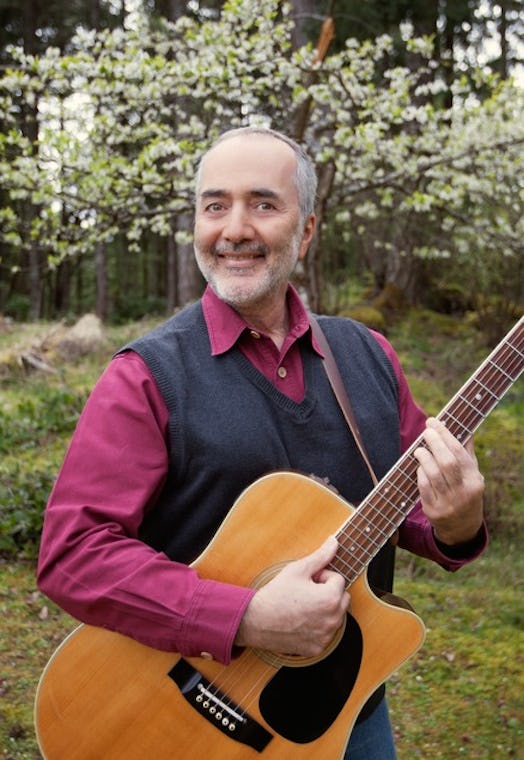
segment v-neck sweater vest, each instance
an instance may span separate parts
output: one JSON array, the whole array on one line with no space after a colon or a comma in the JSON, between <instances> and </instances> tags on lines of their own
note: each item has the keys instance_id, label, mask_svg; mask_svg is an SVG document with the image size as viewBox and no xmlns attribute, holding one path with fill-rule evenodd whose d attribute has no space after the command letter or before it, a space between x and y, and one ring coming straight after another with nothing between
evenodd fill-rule
<instances>
[{"instance_id":1,"label":"v-neck sweater vest","mask_svg":"<svg viewBox=\"0 0 524 760\"><path fill-rule=\"evenodd\" d=\"M141 539L174 560L189 564L207 546L239 494L256 479L272 471L291 470L325 479L349 502L356 506L372 487L370 476L330 388L322 363L307 340L300 341L306 392L302 402L297 403L278 390L236 347L221 355L211 356L209 338L200 303L187 307L158 328L126 346L143 357L157 383L169 412L170 452L169 472L157 502L145 517L140 532ZM374 470L380 478L397 461L400 452L397 379L388 357L366 327L346 318L318 317L339 365ZM390 591L393 573L393 551L388 545L371 563L368 575L371 584Z\"/></svg>"}]
</instances>

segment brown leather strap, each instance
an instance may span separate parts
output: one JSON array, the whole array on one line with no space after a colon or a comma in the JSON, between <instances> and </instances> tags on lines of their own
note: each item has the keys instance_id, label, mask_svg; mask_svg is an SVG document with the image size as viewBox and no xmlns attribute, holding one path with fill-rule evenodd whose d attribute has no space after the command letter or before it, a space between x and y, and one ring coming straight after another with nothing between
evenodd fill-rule
<instances>
[{"instance_id":1,"label":"brown leather strap","mask_svg":"<svg viewBox=\"0 0 524 760\"><path fill-rule=\"evenodd\" d=\"M309 316L312 332L320 348L324 354L323 365L335 396L339 404L361 454L365 462L375 486L378 481L367 454L362 437L360 432L343 382L334 356L327 340L319 324L311 313Z\"/></svg>"}]
</instances>

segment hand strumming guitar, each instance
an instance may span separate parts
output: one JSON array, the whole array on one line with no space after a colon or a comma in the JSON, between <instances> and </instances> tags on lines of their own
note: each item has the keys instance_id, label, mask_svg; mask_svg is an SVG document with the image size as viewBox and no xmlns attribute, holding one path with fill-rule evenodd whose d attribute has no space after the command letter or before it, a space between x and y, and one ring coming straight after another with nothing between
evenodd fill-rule
<instances>
[{"instance_id":1,"label":"hand strumming guitar","mask_svg":"<svg viewBox=\"0 0 524 760\"><path fill-rule=\"evenodd\" d=\"M280 653L313 656L319 655L328 645L342 623L350 601L343 576L326 568L336 554L338 543L334 537L329 537L319 548L310 554L285 566L277 575L257 592L248 605L235 639L236 645L254 647Z\"/></svg>"}]
</instances>

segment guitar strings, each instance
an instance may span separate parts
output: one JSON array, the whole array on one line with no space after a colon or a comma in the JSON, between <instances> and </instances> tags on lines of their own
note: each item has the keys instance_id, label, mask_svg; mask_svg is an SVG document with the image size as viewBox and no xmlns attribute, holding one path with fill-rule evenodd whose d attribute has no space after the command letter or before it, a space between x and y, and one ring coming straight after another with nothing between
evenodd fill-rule
<instances>
[{"instance_id":1,"label":"guitar strings","mask_svg":"<svg viewBox=\"0 0 524 760\"><path fill-rule=\"evenodd\" d=\"M220 699L231 709L245 719L256 700L263 685L268 682L268 669L278 670L280 666L280 658L266 651L267 661L274 659L274 665L261 659L254 650L247 648L236 661L221 669L210 682L208 688L216 699L220 693ZM227 691L233 691L241 681L247 681L247 688L239 696L238 701L227 695ZM266 667L264 671L251 681L250 674L260 667L261 661Z\"/></svg>"}]
</instances>

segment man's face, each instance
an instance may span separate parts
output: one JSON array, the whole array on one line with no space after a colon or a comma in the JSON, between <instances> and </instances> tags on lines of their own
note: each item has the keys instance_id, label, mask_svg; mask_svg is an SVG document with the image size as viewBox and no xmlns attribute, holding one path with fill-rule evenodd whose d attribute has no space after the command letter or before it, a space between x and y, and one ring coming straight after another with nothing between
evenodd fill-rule
<instances>
[{"instance_id":1,"label":"man's face","mask_svg":"<svg viewBox=\"0 0 524 760\"><path fill-rule=\"evenodd\" d=\"M296 159L292 148L282 141L263 135L244 135L226 139L209 152L203 163L196 205L194 241L197 262L205 278L222 299L239 310L271 303L285 293L290 275L297 261L305 255L314 230L314 216L309 217L304 224L299 224L298 192L295 183Z\"/></svg>"}]
</instances>

